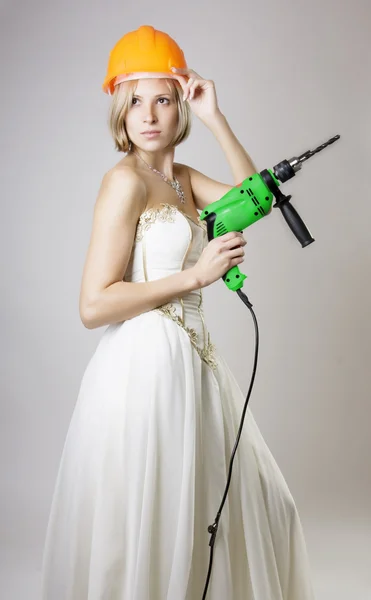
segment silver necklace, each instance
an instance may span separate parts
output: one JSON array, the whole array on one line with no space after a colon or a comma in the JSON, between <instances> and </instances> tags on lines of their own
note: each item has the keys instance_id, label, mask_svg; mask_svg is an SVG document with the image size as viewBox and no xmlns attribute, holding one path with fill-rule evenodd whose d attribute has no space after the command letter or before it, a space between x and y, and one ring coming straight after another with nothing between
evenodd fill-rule
<instances>
[{"instance_id":1,"label":"silver necklace","mask_svg":"<svg viewBox=\"0 0 371 600\"><path fill-rule=\"evenodd\" d=\"M181 203L185 204L185 197L184 192L179 181L177 180L175 176L174 177L174 181L172 181L159 171L153 168L148 164L146 163L142 157L133 150L131 150L133 154L134 154L150 169L154 172L161 176L165 182L169 184L176 192L179 198Z\"/></svg>"}]
</instances>

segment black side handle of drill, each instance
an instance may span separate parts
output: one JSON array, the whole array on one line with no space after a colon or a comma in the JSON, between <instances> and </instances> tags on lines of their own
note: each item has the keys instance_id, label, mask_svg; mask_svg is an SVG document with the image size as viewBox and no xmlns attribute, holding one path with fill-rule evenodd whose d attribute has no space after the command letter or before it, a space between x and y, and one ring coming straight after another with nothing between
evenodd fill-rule
<instances>
[{"instance_id":1,"label":"black side handle of drill","mask_svg":"<svg viewBox=\"0 0 371 600\"><path fill-rule=\"evenodd\" d=\"M315 241L311 234L296 210L290 203L291 195L287 196L284 195L277 186L268 170L265 170L260 173L268 187L275 197L277 202L273 206L273 208L279 208L284 218L291 230L303 247L305 247Z\"/></svg>"},{"instance_id":2,"label":"black side handle of drill","mask_svg":"<svg viewBox=\"0 0 371 600\"><path fill-rule=\"evenodd\" d=\"M292 231L296 237L303 247L305 247L315 241L311 235L308 229L299 215L293 206L289 203L291 196L284 196L285 200L282 204L275 204L274 207L278 207L281 211L284 218Z\"/></svg>"}]
</instances>

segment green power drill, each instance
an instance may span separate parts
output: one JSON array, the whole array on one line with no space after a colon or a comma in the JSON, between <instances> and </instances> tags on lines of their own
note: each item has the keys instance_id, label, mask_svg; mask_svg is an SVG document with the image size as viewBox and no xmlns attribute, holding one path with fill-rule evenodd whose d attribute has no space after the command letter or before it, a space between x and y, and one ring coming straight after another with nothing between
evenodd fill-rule
<instances>
[{"instance_id":1,"label":"green power drill","mask_svg":"<svg viewBox=\"0 0 371 600\"><path fill-rule=\"evenodd\" d=\"M299 215L290 202L291 196L286 196L281 193L278 186L292 178L302 166L303 162L340 138L339 134L312 151L309 150L298 157L294 157L289 160L283 160L271 169L266 169L247 178L224 195L221 199L208 205L202 212L200 216L201 221L206 218L208 241L232 231L241 231L269 214L272 206L273 196L277 199L274 207L280 209L288 225L303 247L305 247L315 241ZM237 291L241 289L247 276L242 273L236 264L222 277L230 291Z\"/></svg>"}]
</instances>

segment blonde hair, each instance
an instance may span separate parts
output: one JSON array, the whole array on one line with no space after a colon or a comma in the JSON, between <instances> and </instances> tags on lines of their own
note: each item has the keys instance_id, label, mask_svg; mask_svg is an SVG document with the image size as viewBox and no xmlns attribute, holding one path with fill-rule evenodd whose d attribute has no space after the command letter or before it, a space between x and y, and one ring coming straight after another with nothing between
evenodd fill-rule
<instances>
[{"instance_id":1,"label":"blonde hair","mask_svg":"<svg viewBox=\"0 0 371 600\"><path fill-rule=\"evenodd\" d=\"M108 123L115 145L116 151L128 152L129 148L129 140L125 124L125 119L128 111L131 106L138 80L133 80L129 81L125 81L115 86L113 94L108 116ZM173 94L177 103L178 111L178 124L173 138L170 143L170 147L175 147L187 139L190 133L192 120L190 107L187 102L182 101L183 92L180 84L176 80L170 79L165 79L169 89Z\"/></svg>"}]
</instances>

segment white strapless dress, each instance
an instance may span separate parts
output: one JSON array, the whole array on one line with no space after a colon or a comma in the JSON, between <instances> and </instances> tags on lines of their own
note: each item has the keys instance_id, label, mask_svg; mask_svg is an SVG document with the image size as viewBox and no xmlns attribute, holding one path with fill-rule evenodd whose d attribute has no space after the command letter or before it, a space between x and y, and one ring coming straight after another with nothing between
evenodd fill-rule
<instances>
[{"instance_id":1,"label":"white strapless dress","mask_svg":"<svg viewBox=\"0 0 371 600\"><path fill-rule=\"evenodd\" d=\"M245 398L227 364L210 339L203 312L202 290L196 290L180 299L106 328L86 368L65 442L53 497L45 543L42 571L42 600L201 600L206 580L210 552L208 526L214 522L226 485L229 462L237 434ZM313 600L310 567L301 523L292 495L248 408L233 467L231 484L221 517L215 543L213 566L206 600ZM194 265L208 241L204 222L195 221L174 205L164 204L144 211L139 221L132 253L124 281L140 282L162 278Z\"/></svg>"}]
</instances>

